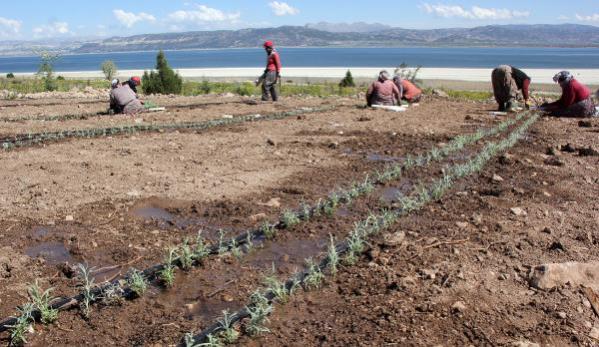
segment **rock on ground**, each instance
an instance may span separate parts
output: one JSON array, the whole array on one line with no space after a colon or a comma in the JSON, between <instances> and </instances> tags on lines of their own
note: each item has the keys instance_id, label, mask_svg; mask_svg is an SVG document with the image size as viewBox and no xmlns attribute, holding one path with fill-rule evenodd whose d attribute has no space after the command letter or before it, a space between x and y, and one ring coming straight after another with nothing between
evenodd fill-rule
<instances>
[{"instance_id":1,"label":"rock on ground","mask_svg":"<svg viewBox=\"0 0 599 347\"><path fill-rule=\"evenodd\" d=\"M581 263L569 262L567 263L545 264L538 266L532 270L530 277L530 284L537 288L546 290L569 283L572 285L583 285L591 288L599 292L599 262Z\"/></svg>"}]
</instances>

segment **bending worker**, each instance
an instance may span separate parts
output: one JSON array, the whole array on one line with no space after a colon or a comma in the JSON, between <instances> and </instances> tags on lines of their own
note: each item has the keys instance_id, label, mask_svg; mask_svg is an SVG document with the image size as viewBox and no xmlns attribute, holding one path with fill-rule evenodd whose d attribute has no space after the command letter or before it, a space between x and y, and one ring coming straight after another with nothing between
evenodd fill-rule
<instances>
[{"instance_id":1,"label":"bending worker","mask_svg":"<svg viewBox=\"0 0 599 347\"><path fill-rule=\"evenodd\" d=\"M278 101L278 93L276 89L276 83L280 80L281 64L279 53L274 49L274 45L272 41L266 41L263 46L267 55L267 61L266 68L262 76L256 81L256 85L262 84L262 101L269 101L269 93L274 102Z\"/></svg>"},{"instance_id":2,"label":"bending worker","mask_svg":"<svg viewBox=\"0 0 599 347\"><path fill-rule=\"evenodd\" d=\"M130 78L130 79L123 83L123 84L127 84L137 95L137 87L141 85L141 78L137 76L134 76Z\"/></svg>"},{"instance_id":3,"label":"bending worker","mask_svg":"<svg viewBox=\"0 0 599 347\"><path fill-rule=\"evenodd\" d=\"M115 113L132 114L143 112L145 109L143 105L135 93L127 84L119 85L117 79L116 86L113 80L113 86L110 93L110 101L111 109L115 111Z\"/></svg>"},{"instance_id":4,"label":"bending worker","mask_svg":"<svg viewBox=\"0 0 599 347\"><path fill-rule=\"evenodd\" d=\"M569 71L561 71L553 77L554 82L559 83L562 90L562 97L556 102L543 104L540 109L555 117L589 117L596 116L597 112L593 101L590 89L575 79Z\"/></svg>"},{"instance_id":5,"label":"bending worker","mask_svg":"<svg viewBox=\"0 0 599 347\"><path fill-rule=\"evenodd\" d=\"M393 81L398 88L400 92L400 100L404 100L411 104L416 103L420 101L422 96L422 92L415 84L408 80L403 78L399 75L394 75Z\"/></svg>"},{"instance_id":6,"label":"bending worker","mask_svg":"<svg viewBox=\"0 0 599 347\"><path fill-rule=\"evenodd\" d=\"M498 111L502 112L506 111L511 113L517 105L516 99L519 90L522 90L522 94L527 108L530 108L529 93L529 89L531 78L521 70L508 65L501 65L493 70L492 75L492 82L495 99L499 105Z\"/></svg>"},{"instance_id":7,"label":"bending worker","mask_svg":"<svg viewBox=\"0 0 599 347\"><path fill-rule=\"evenodd\" d=\"M379 74L378 80L372 83L368 90L366 94L367 104L369 107L374 105L378 105L391 106L396 105L399 101L401 97L400 92L398 88L393 81L390 80L390 76L387 71L383 70Z\"/></svg>"}]
</instances>

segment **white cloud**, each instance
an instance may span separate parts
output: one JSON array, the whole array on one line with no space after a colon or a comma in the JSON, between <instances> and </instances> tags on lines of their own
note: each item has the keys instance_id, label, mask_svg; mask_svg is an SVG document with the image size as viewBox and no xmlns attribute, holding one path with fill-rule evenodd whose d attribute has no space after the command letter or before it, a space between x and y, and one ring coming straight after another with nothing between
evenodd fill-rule
<instances>
[{"instance_id":1,"label":"white cloud","mask_svg":"<svg viewBox=\"0 0 599 347\"><path fill-rule=\"evenodd\" d=\"M521 11L505 9L487 8L483 8L478 6L474 6L469 10L457 5L447 5L439 4L433 5L426 3L421 6L425 12L444 18L452 18L456 17L460 18L476 20L488 20L511 19L530 16L530 11Z\"/></svg>"},{"instance_id":2,"label":"white cloud","mask_svg":"<svg viewBox=\"0 0 599 347\"><path fill-rule=\"evenodd\" d=\"M21 27L22 23L21 22L17 20L0 17L0 37L11 37L17 34L19 34Z\"/></svg>"},{"instance_id":3,"label":"white cloud","mask_svg":"<svg viewBox=\"0 0 599 347\"><path fill-rule=\"evenodd\" d=\"M561 15L556 19L561 20L570 20L570 17L565 15Z\"/></svg>"},{"instance_id":4,"label":"white cloud","mask_svg":"<svg viewBox=\"0 0 599 347\"><path fill-rule=\"evenodd\" d=\"M127 12L121 9L117 9L112 11L117 20L123 25L128 28L133 27L136 23L144 21L153 22L157 20L153 15L142 12L138 13Z\"/></svg>"},{"instance_id":5,"label":"white cloud","mask_svg":"<svg viewBox=\"0 0 599 347\"><path fill-rule=\"evenodd\" d=\"M576 15L576 19L580 21L595 22L599 22L599 13L594 13L596 14L593 14L585 16L577 14Z\"/></svg>"},{"instance_id":6,"label":"white cloud","mask_svg":"<svg viewBox=\"0 0 599 347\"><path fill-rule=\"evenodd\" d=\"M203 5L197 5L195 9L186 11L187 10L181 10L173 12L168 15L168 19L170 22L181 23L187 22L196 23L219 22L231 22L233 23L238 21L241 15L239 12L227 13L220 10Z\"/></svg>"},{"instance_id":7,"label":"white cloud","mask_svg":"<svg viewBox=\"0 0 599 347\"><path fill-rule=\"evenodd\" d=\"M295 15L299 13L298 9L291 6L285 2L273 1L269 3L269 5L276 16L278 16Z\"/></svg>"},{"instance_id":8,"label":"white cloud","mask_svg":"<svg viewBox=\"0 0 599 347\"><path fill-rule=\"evenodd\" d=\"M38 38L49 37L54 37L62 35L71 34L71 32L69 28L69 24L65 22L53 22L53 23L36 27L33 29L34 37Z\"/></svg>"}]
</instances>

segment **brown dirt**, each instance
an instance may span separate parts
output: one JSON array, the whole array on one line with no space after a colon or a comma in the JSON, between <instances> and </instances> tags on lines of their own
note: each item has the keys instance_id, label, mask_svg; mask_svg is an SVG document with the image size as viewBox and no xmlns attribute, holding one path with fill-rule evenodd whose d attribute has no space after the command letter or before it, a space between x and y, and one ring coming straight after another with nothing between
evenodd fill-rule
<instances>
[{"instance_id":1,"label":"brown dirt","mask_svg":"<svg viewBox=\"0 0 599 347\"><path fill-rule=\"evenodd\" d=\"M0 311L5 317L26 300L26 284L37 278L56 288L54 293L68 296L78 292L64 265L85 262L98 268L128 263L140 269L162 260L164 248L195 236L199 230L213 241L221 227L229 236L277 217L283 210L316 200L392 160L425 150L452 137L500 121L487 116L493 105L431 99L405 113L363 110L356 100L290 99L279 105L215 105L203 110L186 110L182 118L164 114L155 120L197 120L224 114L258 113L328 103L340 105L336 110L283 120L238 125L195 133L137 134L133 136L74 140L3 153L0 195L1 225L0 246L7 259L0 257L0 282ZM597 157L558 153L565 166L544 165L546 147L564 144L598 148L595 123L591 128L578 128L577 121L551 120L537 123L532 134L513 151L515 158L511 165L492 164L481 176L460 183L459 192L422 212L403 219L397 229L409 232L407 242L399 248L381 246L382 240L375 242L370 258L344 270L321 290L297 295L287 307L278 306L269 326L273 333L258 339L242 338L242 344L274 345L501 344L524 339L536 342L590 345L586 323L598 324L574 287L550 293L531 291L523 279L528 268L545 261L599 259L597 225L599 220L593 198L597 191ZM59 321L48 327L37 326L30 338L32 345L165 345L177 343L185 332L196 331L213 323L223 309L240 309L274 262L279 276L287 276L301 266L304 258L322 253L331 234L341 238L355 222L383 204L379 199L389 187L378 187L378 193L338 212L333 218L317 218L262 245L242 259L210 258L204 266L186 273L178 271L176 285L169 291L154 286L144 298L114 306L94 306L90 320L84 320L76 310L61 313ZM439 240L468 239L466 243L422 250L423 246ZM64 123L63 127L107 124L113 119L102 118ZM439 172L438 164L430 172L416 171L405 177L408 183ZM526 217L511 216L509 208L517 206L529 211ZM556 239L566 246L562 254L547 249ZM450 308L457 301L464 301L467 310L456 315ZM97 274L98 282L118 274L119 269ZM421 276L422 269L433 269L435 280ZM172 99L173 105L196 102L190 98ZM495 172L506 180L498 184L490 179ZM280 207L265 206L273 198L279 198ZM567 319L556 318L556 311L566 311ZM457 222L468 222L465 228L455 226ZM539 232L548 225L552 234Z\"/></svg>"}]
</instances>

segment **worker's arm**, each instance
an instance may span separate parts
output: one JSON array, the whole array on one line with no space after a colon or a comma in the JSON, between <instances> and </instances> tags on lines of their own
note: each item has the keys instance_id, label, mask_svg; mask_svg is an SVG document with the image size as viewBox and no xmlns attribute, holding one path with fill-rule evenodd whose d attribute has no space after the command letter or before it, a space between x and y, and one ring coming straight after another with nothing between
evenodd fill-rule
<instances>
[{"instance_id":1,"label":"worker's arm","mask_svg":"<svg viewBox=\"0 0 599 347\"><path fill-rule=\"evenodd\" d=\"M277 78L280 78L280 74L282 66L281 67L281 62L280 57L278 53L275 53L274 56L274 61L276 66Z\"/></svg>"},{"instance_id":2,"label":"worker's arm","mask_svg":"<svg viewBox=\"0 0 599 347\"><path fill-rule=\"evenodd\" d=\"M563 109L568 107L574 103L575 99L575 94L572 86L570 82L568 85L562 88L562 95L560 99L552 103L548 104L545 108L546 110L550 110Z\"/></svg>"},{"instance_id":3,"label":"worker's arm","mask_svg":"<svg viewBox=\"0 0 599 347\"><path fill-rule=\"evenodd\" d=\"M372 96L374 92L374 84L375 83L371 84L367 91L366 96L367 105L370 107L371 105L372 107Z\"/></svg>"},{"instance_id":4,"label":"worker's arm","mask_svg":"<svg viewBox=\"0 0 599 347\"><path fill-rule=\"evenodd\" d=\"M400 90L394 82L393 84L393 95L396 100L398 105L401 105L401 94Z\"/></svg>"},{"instance_id":5,"label":"worker's arm","mask_svg":"<svg viewBox=\"0 0 599 347\"><path fill-rule=\"evenodd\" d=\"M530 96L530 92L529 91L531 80L529 79L525 79L523 82L522 91L523 97L525 101L528 101Z\"/></svg>"}]
</instances>

